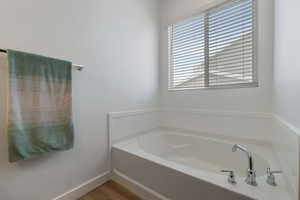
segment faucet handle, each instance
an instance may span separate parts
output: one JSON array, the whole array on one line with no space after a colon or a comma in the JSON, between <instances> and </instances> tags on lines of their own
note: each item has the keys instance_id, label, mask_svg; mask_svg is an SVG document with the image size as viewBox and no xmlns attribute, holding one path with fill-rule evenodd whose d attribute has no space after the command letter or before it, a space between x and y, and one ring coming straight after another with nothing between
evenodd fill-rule
<instances>
[{"instance_id":1,"label":"faucet handle","mask_svg":"<svg viewBox=\"0 0 300 200\"><path fill-rule=\"evenodd\" d=\"M267 178L266 182L270 185L272 186L276 186L277 185L276 182L274 174L279 174L284 172L279 170L273 171L272 172L270 168L267 168Z\"/></svg>"},{"instance_id":2,"label":"faucet handle","mask_svg":"<svg viewBox=\"0 0 300 200\"><path fill-rule=\"evenodd\" d=\"M228 180L229 183L232 184L236 184L235 175L233 170L221 170L221 172L225 173L229 173Z\"/></svg>"},{"instance_id":3,"label":"faucet handle","mask_svg":"<svg viewBox=\"0 0 300 200\"><path fill-rule=\"evenodd\" d=\"M276 174L283 173L283 171L279 170L271 171L271 169L269 168L267 168L267 174Z\"/></svg>"}]
</instances>

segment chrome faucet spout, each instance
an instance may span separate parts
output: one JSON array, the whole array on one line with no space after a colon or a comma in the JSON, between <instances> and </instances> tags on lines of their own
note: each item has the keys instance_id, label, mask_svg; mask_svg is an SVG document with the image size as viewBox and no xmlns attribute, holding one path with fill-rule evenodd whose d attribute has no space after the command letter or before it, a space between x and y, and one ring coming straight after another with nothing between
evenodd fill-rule
<instances>
[{"instance_id":1,"label":"chrome faucet spout","mask_svg":"<svg viewBox=\"0 0 300 200\"><path fill-rule=\"evenodd\" d=\"M247 148L241 145L235 144L232 148L232 152L237 152L235 151L240 150L246 153L247 157L248 157L249 167L250 170L253 170L254 166L253 167L253 162L252 153L250 151L249 152Z\"/></svg>"},{"instance_id":2,"label":"chrome faucet spout","mask_svg":"<svg viewBox=\"0 0 300 200\"><path fill-rule=\"evenodd\" d=\"M232 148L232 152L237 152L235 151L239 150L246 153L248 160L248 166L246 182L247 183L250 185L255 186L257 185L256 178L256 172L254 168L254 164L252 154L247 148L241 145L235 144Z\"/></svg>"}]
</instances>

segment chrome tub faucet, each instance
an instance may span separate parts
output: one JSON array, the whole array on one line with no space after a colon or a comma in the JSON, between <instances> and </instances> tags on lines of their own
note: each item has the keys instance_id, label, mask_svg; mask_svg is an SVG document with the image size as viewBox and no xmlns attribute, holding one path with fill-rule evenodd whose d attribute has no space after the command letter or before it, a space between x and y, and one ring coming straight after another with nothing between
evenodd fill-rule
<instances>
[{"instance_id":1,"label":"chrome tub faucet","mask_svg":"<svg viewBox=\"0 0 300 200\"><path fill-rule=\"evenodd\" d=\"M247 176L245 182L250 185L253 186L257 186L256 177L256 172L254 168L254 164L252 154L247 148L241 145L235 144L232 148L232 152L236 152L238 150L242 151L246 153L248 159L248 163L249 165L247 171Z\"/></svg>"}]
</instances>

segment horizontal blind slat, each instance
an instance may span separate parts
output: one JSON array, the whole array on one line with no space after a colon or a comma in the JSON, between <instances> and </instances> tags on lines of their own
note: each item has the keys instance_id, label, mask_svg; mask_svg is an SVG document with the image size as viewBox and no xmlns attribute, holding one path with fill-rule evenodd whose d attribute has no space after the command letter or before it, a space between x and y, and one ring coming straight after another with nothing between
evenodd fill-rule
<instances>
[{"instance_id":1,"label":"horizontal blind slat","mask_svg":"<svg viewBox=\"0 0 300 200\"><path fill-rule=\"evenodd\" d=\"M226 36L227 34L234 33L238 34L239 33L247 32L251 32L252 28L252 24L248 24L250 25L245 26L242 30L240 26L234 27L236 28L232 28L225 30L221 30L215 31L210 33L211 36L209 37L216 37L221 35Z\"/></svg>"},{"instance_id":2,"label":"horizontal blind slat","mask_svg":"<svg viewBox=\"0 0 300 200\"><path fill-rule=\"evenodd\" d=\"M212 32L218 32L223 31L229 29L235 29L233 28L237 27L241 28L241 26L248 25L252 23L252 19L251 17L249 18L244 18L238 21L232 21L231 23L227 23L223 22L219 24L214 24L214 26L210 26L209 29Z\"/></svg>"},{"instance_id":3,"label":"horizontal blind slat","mask_svg":"<svg viewBox=\"0 0 300 200\"><path fill-rule=\"evenodd\" d=\"M243 44L243 41L241 40L237 41L233 41L233 43L232 44L224 43L217 43L213 45L210 45L211 52L218 52L222 50L225 50L221 52L227 51L228 51L228 52L232 50L239 49L243 48L252 47L253 44L252 41L249 41L245 40Z\"/></svg>"},{"instance_id":4,"label":"horizontal blind slat","mask_svg":"<svg viewBox=\"0 0 300 200\"><path fill-rule=\"evenodd\" d=\"M187 32L194 31L202 31L198 29L201 28L203 28L203 22L200 23L196 23L190 26L177 28L173 28L173 34L183 34Z\"/></svg>"},{"instance_id":5,"label":"horizontal blind slat","mask_svg":"<svg viewBox=\"0 0 300 200\"><path fill-rule=\"evenodd\" d=\"M224 6L224 7L222 6L218 8L214 9L211 11L209 11L210 16L214 17L215 16L225 15L237 9L239 9L250 4L252 4L252 2L241 2L241 1L235 4L234 2L232 6L229 5L233 3L229 3L229 4ZM229 8L226 8L227 7Z\"/></svg>"},{"instance_id":6,"label":"horizontal blind slat","mask_svg":"<svg viewBox=\"0 0 300 200\"><path fill-rule=\"evenodd\" d=\"M172 24L173 28L177 29L175 28L180 28L190 26L192 24L200 22L198 21L203 21L203 17L199 16L199 17L188 19L190 20L186 20L177 24L173 24L173 26Z\"/></svg>"},{"instance_id":7,"label":"horizontal blind slat","mask_svg":"<svg viewBox=\"0 0 300 200\"><path fill-rule=\"evenodd\" d=\"M216 21L221 19L225 21L229 19L234 18L238 16L243 16L243 14L247 13L252 10L252 5L248 5L246 6L241 8L231 12L232 13L227 13L226 15L222 15L214 16L210 15L209 18L212 21Z\"/></svg>"},{"instance_id":8,"label":"horizontal blind slat","mask_svg":"<svg viewBox=\"0 0 300 200\"><path fill-rule=\"evenodd\" d=\"M174 60L182 60L191 58L195 56L202 57L204 56L204 52L201 52L198 51L190 53L176 54L176 58L175 56Z\"/></svg>"},{"instance_id":9,"label":"horizontal blind slat","mask_svg":"<svg viewBox=\"0 0 300 200\"><path fill-rule=\"evenodd\" d=\"M216 20L218 19L212 20L210 18L209 22L210 24L210 28L212 28L220 26L225 24L229 25L233 23L240 23L240 22L252 19L252 13L250 9L249 13L242 13L244 14L243 16L239 15L236 15L240 17L236 18L235 18L236 16L231 17L233 18L229 18L226 20Z\"/></svg>"},{"instance_id":10,"label":"horizontal blind slat","mask_svg":"<svg viewBox=\"0 0 300 200\"><path fill-rule=\"evenodd\" d=\"M203 39L203 37L200 31L199 33L197 32L190 32L192 33L188 33L179 35L173 35L172 37L173 42L177 42L191 39L193 38L193 39L197 38L199 39Z\"/></svg>"},{"instance_id":11,"label":"horizontal blind slat","mask_svg":"<svg viewBox=\"0 0 300 200\"><path fill-rule=\"evenodd\" d=\"M251 33L253 32L248 31L250 32L244 32L241 34L231 33L227 35L223 35L215 37L214 36L210 36L210 39L216 40L217 41L215 43L220 42L218 41L222 41L222 39L224 39L228 41L241 39L245 40L243 39L248 39L252 41L253 37ZM215 44L213 43L215 42L210 42L210 44Z\"/></svg>"},{"instance_id":12,"label":"horizontal blind slat","mask_svg":"<svg viewBox=\"0 0 300 200\"><path fill-rule=\"evenodd\" d=\"M172 55L175 56L180 55L184 53L188 53L191 52L189 53L195 52L199 52L199 53L203 51L203 47L199 46L201 47L199 47L195 46L197 47L181 48L183 49L173 50L173 51Z\"/></svg>"},{"instance_id":13,"label":"horizontal blind slat","mask_svg":"<svg viewBox=\"0 0 300 200\"><path fill-rule=\"evenodd\" d=\"M227 51L222 51L222 56L225 57L225 55L229 56L235 53L240 52L241 52L241 48L234 48L230 49L227 49ZM253 51L253 46L251 45L247 45L242 47L244 48L242 49L246 52L247 51L251 51L249 50ZM220 47L219 48L215 48L212 50L211 51L212 55L213 54L220 51L221 48L221 50L224 48Z\"/></svg>"},{"instance_id":14,"label":"horizontal blind slat","mask_svg":"<svg viewBox=\"0 0 300 200\"><path fill-rule=\"evenodd\" d=\"M200 47L203 43L202 41L191 41L188 43L184 43L173 45L173 48L179 50L179 49L191 47L198 46Z\"/></svg>"},{"instance_id":15,"label":"horizontal blind slat","mask_svg":"<svg viewBox=\"0 0 300 200\"><path fill-rule=\"evenodd\" d=\"M251 7L248 8L244 10L239 10L228 15L226 15L219 17L215 17L209 16L209 21L210 25L216 25L221 23L222 21L225 24L229 24L233 22L237 22L241 20L242 19L248 18L253 16L253 11Z\"/></svg>"},{"instance_id":16,"label":"horizontal blind slat","mask_svg":"<svg viewBox=\"0 0 300 200\"><path fill-rule=\"evenodd\" d=\"M253 71L253 69L247 68L245 70L244 65L238 65L240 66L231 67L215 68L210 69L211 72L212 70L212 74L218 72L222 73L223 72L240 72ZM202 68L197 68L199 69L190 69L180 70L176 71L176 75L189 74L187 75L200 74L205 72L206 71Z\"/></svg>"}]
</instances>

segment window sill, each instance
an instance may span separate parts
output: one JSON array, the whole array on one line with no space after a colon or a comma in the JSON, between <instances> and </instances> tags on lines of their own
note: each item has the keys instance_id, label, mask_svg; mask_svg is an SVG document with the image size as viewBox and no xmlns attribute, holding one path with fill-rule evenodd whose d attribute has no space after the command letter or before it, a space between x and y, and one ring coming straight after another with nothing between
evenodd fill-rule
<instances>
[{"instance_id":1,"label":"window sill","mask_svg":"<svg viewBox=\"0 0 300 200\"><path fill-rule=\"evenodd\" d=\"M248 83L246 84L240 84L226 85L222 86L206 87L205 88L199 87L183 88L168 88L168 91L172 92L177 91L194 90L217 90L230 89L234 89L251 88L258 88L259 86L259 84L257 83Z\"/></svg>"}]
</instances>

